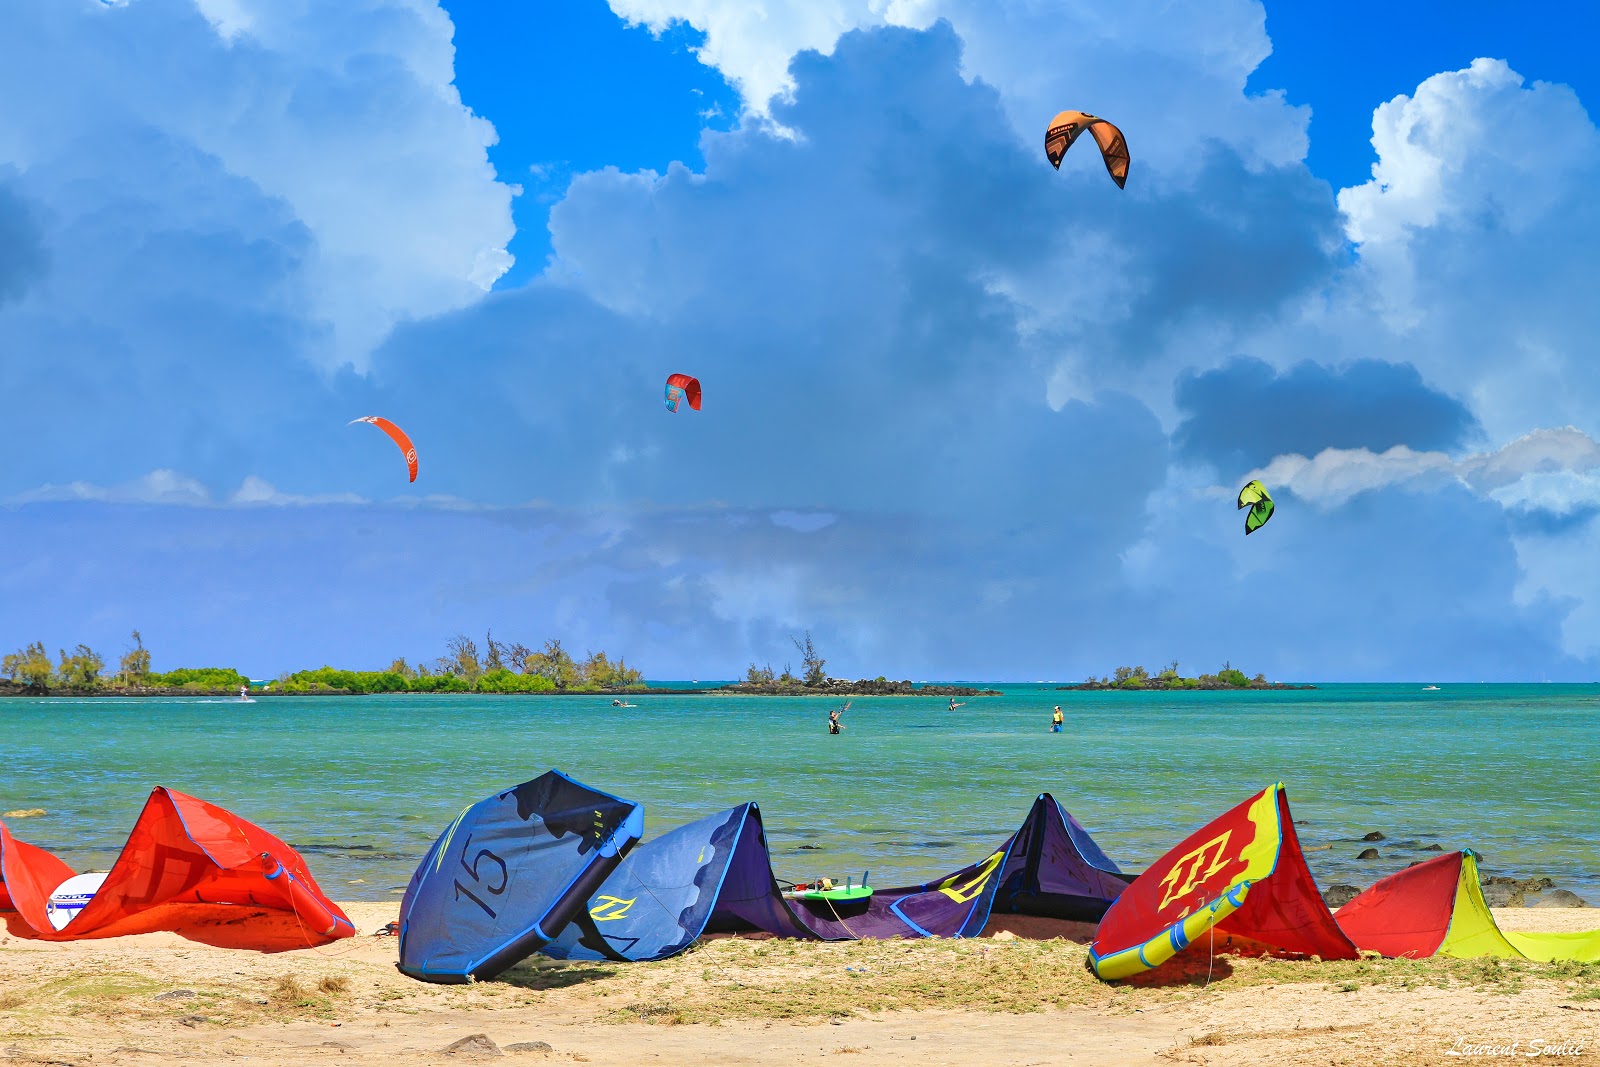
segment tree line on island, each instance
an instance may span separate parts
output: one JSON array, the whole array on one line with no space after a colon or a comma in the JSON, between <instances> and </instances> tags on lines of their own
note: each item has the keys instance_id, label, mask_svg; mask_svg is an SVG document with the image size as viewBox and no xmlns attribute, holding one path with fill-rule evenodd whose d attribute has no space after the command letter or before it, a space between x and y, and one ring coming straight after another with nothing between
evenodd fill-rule
<instances>
[{"instance_id":1,"label":"tree line on island","mask_svg":"<svg viewBox=\"0 0 1600 1067\"><path fill-rule=\"evenodd\" d=\"M1184 690L1251 689L1314 689L1312 685L1298 685L1268 682L1264 674L1259 673L1252 678L1226 662L1215 674L1201 674L1195 677L1180 676L1177 661L1173 662L1152 676L1143 666L1119 666L1110 677L1095 678L1092 674L1085 682L1075 685L1058 687L1058 689L1089 690L1123 689L1130 690L1155 689Z\"/></svg>"},{"instance_id":2,"label":"tree line on island","mask_svg":"<svg viewBox=\"0 0 1600 1067\"><path fill-rule=\"evenodd\" d=\"M781 673L774 671L770 663L762 667L750 662L743 680L721 688L724 692L755 695L788 696L824 695L839 697L909 695L963 696L998 695L998 691L967 686L915 684L909 680L894 681L880 675L872 679L848 680L830 677L826 672L826 662L818 652L809 629L802 638L791 636L790 640L802 657L801 672L797 677L790 663L786 663Z\"/></svg>"},{"instance_id":3,"label":"tree line on island","mask_svg":"<svg viewBox=\"0 0 1600 1067\"><path fill-rule=\"evenodd\" d=\"M790 639L802 656L802 674L798 678L793 674L791 664L785 663L782 673L775 673L770 662L763 668L752 662L748 666L744 684L751 687L775 687L784 689L821 688L829 682L825 669L826 662L816 650L811 634L808 629L803 640L791 635ZM880 675L879 681L885 681Z\"/></svg>"},{"instance_id":4,"label":"tree line on island","mask_svg":"<svg viewBox=\"0 0 1600 1067\"><path fill-rule=\"evenodd\" d=\"M565 650L560 639L552 638L536 649L495 639L490 631L483 647L463 633L448 641L444 656L412 665L402 656L383 671L349 671L328 666L280 675L265 688L273 693L469 693L610 692L643 688L645 678L620 657L613 662L605 651L590 652L580 661ZM52 660L42 642L34 642L0 659L0 673L12 691L35 695L63 691L74 693L233 692L250 685L250 679L233 668L180 668L165 672L152 671L151 655L138 631L132 632L133 646L120 658L116 671L107 673L105 658L83 643Z\"/></svg>"}]
</instances>

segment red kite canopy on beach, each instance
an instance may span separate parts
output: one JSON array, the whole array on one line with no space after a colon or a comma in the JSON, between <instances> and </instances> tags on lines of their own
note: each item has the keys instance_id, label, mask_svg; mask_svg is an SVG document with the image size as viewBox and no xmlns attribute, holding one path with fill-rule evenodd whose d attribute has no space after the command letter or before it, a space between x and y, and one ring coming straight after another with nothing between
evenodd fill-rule
<instances>
[{"instance_id":1,"label":"red kite canopy on beach","mask_svg":"<svg viewBox=\"0 0 1600 1067\"><path fill-rule=\"evenodd\" d=\"M410 482L415 482L418 472L418 459L416 450L407 434L391 421L380 416L367 416L352 420L348 425L359 423L368 423L377 427L387 434L403 452L407 464Z\"/></svg>"},{"instance_id":2,"label":"red kite canopy on beach","mask_svg":"<svg viewBox=\"0 0 1600 1067\"><path fill-rule=\"evenodd\" d=\"M1546 933L1500 930L1483 896L1477 854L1469 850L1446 854L1385 877L1344 905L1337 913L1338 924L1360 949L1394 957L1423 958L1436 955L1459 958L1490 956L1514 959L1600 961L1600 929L1580 932Z\"/></svg>"},{"instance_id":3,"label":"red kite canopy on beach","mask_svg":"<svg viewBox=\"0 0 1600 1067\"><path fill-rule=\"evenodd\" d=\"M1052 166L1058 169L1068 150L1078 137L1087 130L1091 133L1099 147L1108 172L1119 188L1125 188L1130 162L1130 155L1121 131L1112 123L1091 114L1073 110L1059 112L1050 122L1046 137L1046 155Z\"/></svg>"},{"instance_id":4,"label":"red kite canopy on beach","mask_svg":"<svg viewBox=\"0 0 1600 1067\"><path fill-rule=\"evenodd\" d=\"M669 411L676 412L680 400L686 397L690 408L697 411L701 409L702 392L700 383L697 378L681 373L675 373L668 376L665 388L665 405Z\"/></svg>"},{"instance_id":5,"label":"red kite canopy on beach","mask_svg":"<svg viewBox=\"0 0 1600 1067\"><path fill-rule=\"evenodd\" d=\"M1280 782L1233 808L1184 840L1138 877L1107 911L1090 948L1090 962L1101 979L1119 979L1156 967L1203 936L1235 936L1283 951L1319 956L1323 959L1357 959L1356 947L1339 927L1314 884L1296 835L1283 786Z\"/></svg>"},{"instance_id":6,"label":"red kite canopy on beach","mask_svg":"<svg viewBox=\"0 0 1600 1067\"><path fill-rule=\"evenodd\" d=\"M45 850L14 839L0 820L0 908L12 935L54 942L160 930L180 932L215 923L214 905L240 905L291 914L299 927L288 944L282 943L280 926L260 912L227 922L228 943L254 948L303 946L350 936L356 931L347 916L323 894L298 853L274 835L222 808L164 787L155 787L103 885L63 929L55 930L47 911L51 894L75 873L64 862Z\"/></svg>"}]
</instances>

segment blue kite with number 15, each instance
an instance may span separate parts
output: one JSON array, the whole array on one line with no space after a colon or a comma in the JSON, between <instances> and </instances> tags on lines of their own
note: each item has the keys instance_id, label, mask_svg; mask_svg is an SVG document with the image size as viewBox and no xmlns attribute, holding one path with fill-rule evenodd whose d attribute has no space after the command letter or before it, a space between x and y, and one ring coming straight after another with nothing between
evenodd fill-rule
<instances>
[{"instance_id":1,"label":"blue kite with number 15","mask_svg":"<svg viewBox=\"0 0 1600 1067\"><path fill-rule=\"evenodd\" d=\"M399 970L412 977L441 984L490 979L553 940L580 911L643 833L643 806L585 786L552 770L535 779L469 806L445 829L413 875L402 902L399 921Z\"/></svg>"}]
</instances>

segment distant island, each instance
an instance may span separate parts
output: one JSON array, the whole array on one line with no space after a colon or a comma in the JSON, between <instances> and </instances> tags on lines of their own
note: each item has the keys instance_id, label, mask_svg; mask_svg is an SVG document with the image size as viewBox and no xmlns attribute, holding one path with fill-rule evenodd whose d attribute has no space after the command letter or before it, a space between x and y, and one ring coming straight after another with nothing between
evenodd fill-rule
<instances>
[{"instance_id":1,"label":"distant island","mask_svg":"<svg viewBox=\"0 0 1600 1067\"><path fill-rule=\"evenodd\" d=\"M1118 667L1111 676L1097 679L1092 677L1082 683L1055 687L1058 691L1085 690L1315 690L1315 685L1268 682L1262 673L1252 677L1226 663L1216 674L1202 674L1196 677L1182 677L1178 671L1178 665L1176 661L1153 676L1142 666Z\"/></svg>"},{"instance_id":2,"label":"distant island","mask_svg":"<svg viewBox=\"0 0 1600 1067\"><path fill-rule=\"evenodd\" d=\"M849 680L827 677L813 685L796 680L786 685L775 681L767 683L744 681L698 692L733 695L859 697L872 696L936 696L943 697L1001 695L998 690L939 684L917 684L908 680L894 681L880 676L874 679Z\"/></svg>"},{"instance_id":3,"label":"distant island","mask_svg":"<svg viewBox=\"0 0 1600 1067\"><path fill-rule=\"evenodd\" d=\"M34 642L0 659L0 696L149 697L176 696L236 696L244 689L251 697L330 696L409 693L569 695L593 694L824 696L837 698L910 695L947 697L997 695L998 691L951 685L921 685L879 677L852 681L829 677L810 635L791 639L803 657L802 675L751 665L743 682L687 689L651 688L639 671L599 650L577 660L553 637L537 649L497 640L488 632L482 646L465 634L450 639L442 657L414 664L400 657L382 671L345 670L329 666L283 674L261 685L233 668L208 667L153 671L151 654L138 631L132 632L132 645L110 673L103 656L82 643L52 659L41 642Z\"/></svg>"},{"instance_id":4,"label":"distant island","mask_svg":"<svg viewBox=\"0 0 1600 1067\"><path fill-rule=\"evenodd\" d=\"M810 632L806 631L803 638L791 637L791 642L802 657L802 672L797 677L787 663L781 672L774 672L770 664L761 667L752 662L743 681L713 689L708 692L736 695L795 696L823 695L833 697L912 695L929 696L963 696L1000 695L998 691L951 685L916 685L909 680L891 681L880 675L874 679L845 680L829 677L825 669L826 662L817 651Z\"/></svg>"},{"instance_id":5,"label":"distant island","mask_svg":"<svg viewBox=\"0 0 1600 1067\"><path fill-rule=\"evenodd\" d=\"M82 643L53 661L40 641L0 658L0 696L118 696L237 695L243 688L255 696L302 695L352 695L394 693L618 693L646 691L643 675L620 658L613 662L604 651L587 653L581 662L565 651L559 639L548 640L538 651L517 643L504 643L487 634L483 649L467 635L458 635L447 643L445 655L414 665L399 657L384 671L351 671L328 666L284 674L260 686L233 668L202 667L156 672L138 631L132 632L133 646L122 656L116 671L108 674L104 658Z\"/></svg>"}]
</instances>

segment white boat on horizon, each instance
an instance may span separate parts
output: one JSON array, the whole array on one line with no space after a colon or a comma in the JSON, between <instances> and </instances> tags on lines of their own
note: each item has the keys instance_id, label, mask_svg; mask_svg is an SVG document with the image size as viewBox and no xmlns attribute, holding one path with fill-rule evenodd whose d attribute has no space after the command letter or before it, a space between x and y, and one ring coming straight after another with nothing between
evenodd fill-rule
<instances>
[{"instance_id":1,"label":"white boat on horizon","mask_svg":"<svg viewBox=\"0 0 1600 1067\"><path fill-rule=\"evenodd\" d=\"M1439 691L1440 687L1436 685L1428 685L1423 687L1423 691Z\"/></svg>"}]
</instances>

